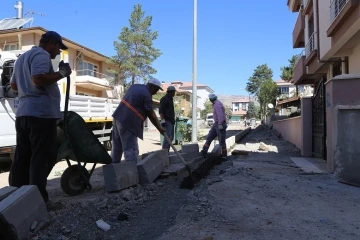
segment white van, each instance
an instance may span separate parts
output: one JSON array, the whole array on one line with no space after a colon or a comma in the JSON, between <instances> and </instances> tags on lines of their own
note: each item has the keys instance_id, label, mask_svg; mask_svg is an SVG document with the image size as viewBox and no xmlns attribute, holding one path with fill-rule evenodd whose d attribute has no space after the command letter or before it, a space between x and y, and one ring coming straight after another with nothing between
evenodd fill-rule
<instances>
[{"instance_id":1,"label":"white van","mask_svg":"<svg viewBox=\"0 0 360 240\"><path fill-rule=\"evenodd\" d=\"M206 116L205 123L209 126L211 127L214 123L213 114L214 113L208 113Z\"/></svg>"}]
</instances>

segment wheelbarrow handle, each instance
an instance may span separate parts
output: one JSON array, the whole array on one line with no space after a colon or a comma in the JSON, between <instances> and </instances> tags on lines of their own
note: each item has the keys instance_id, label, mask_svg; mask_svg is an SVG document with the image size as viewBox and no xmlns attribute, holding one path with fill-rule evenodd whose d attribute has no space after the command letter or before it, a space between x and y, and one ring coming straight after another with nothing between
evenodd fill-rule
<instances>
[{"instance_id":1,"label":"wheelbarrow handle","mask_svg":"<svg viewBox=\"0 0 360 240\"><path fill-rule=\"evenodd\" d=\"M67 137L67 117L69 101L70 84L71 84L70 80L70 76L67 76L66 92L65 97L64 115L63 118L63 129L65 137Z\"/></svg>"}]
</instances>

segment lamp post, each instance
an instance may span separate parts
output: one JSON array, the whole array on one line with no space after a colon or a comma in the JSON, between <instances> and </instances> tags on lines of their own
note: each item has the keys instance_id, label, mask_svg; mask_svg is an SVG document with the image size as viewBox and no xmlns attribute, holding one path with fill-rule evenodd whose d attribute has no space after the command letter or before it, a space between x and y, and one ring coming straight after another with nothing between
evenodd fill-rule
<instances>
[{"instance_id":1,"label":"lamp post","mask_svg":"<svg viewBox=\"0 0 360 240\"><path fill-rule=\"evenodd\" d=\"M195 143L197 142L197 0L193 0L193 60L192 81L192 142Z\"/></svg>"}]
</instances>

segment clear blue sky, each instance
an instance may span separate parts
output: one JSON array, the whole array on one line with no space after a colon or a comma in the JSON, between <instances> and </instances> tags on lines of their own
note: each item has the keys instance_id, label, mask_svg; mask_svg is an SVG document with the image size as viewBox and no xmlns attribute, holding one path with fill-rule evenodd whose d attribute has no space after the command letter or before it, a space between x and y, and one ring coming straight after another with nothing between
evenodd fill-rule
<instances>
[{"instance_id":1,"label":"clear blue sky","mask_svg":"<svg viewBox=\"0 0 360 240\"><path fill-rule=\"evenodd\" d=\"M292 48L292 33L297 15L288 11L285 0L261 0L255 1L233 0L198 0L198 82L209 85L217 94L246 94L243 88L257 65L266 63L273 69L275 81L280 78L280 67L287 64L290 57L300 51ZM167 82L176 80L185 81L192 81L192 62L193 0L103 0L99 1L83 0L44 1L36 0L24 0L24 13L30 10L48 15L46 17L36 16L33 26L41 26L49 30L55 30L65 37L109 56L114 55L113 41L116 40L123 26L128 26L128 19L135 3L142 4L145 14L153 16L152 29L159 31L159 37L154 43L163 53L153 65L159 72L155 75L159 80ZM1 18L10 17L15 17L15 1L7 0L1 4Z\"/></svg>"}]
</instances>

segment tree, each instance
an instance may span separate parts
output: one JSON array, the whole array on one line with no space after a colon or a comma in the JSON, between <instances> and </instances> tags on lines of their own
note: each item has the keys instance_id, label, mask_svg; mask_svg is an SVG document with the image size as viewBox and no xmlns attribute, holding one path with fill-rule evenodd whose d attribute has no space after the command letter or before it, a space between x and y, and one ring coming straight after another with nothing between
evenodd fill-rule
<instances>
[{"instance_id":1,"label":"tree","mask_svg":"<svg viewBox=\"0 0 360 240\"><path fill-rule=\"evenodd\" d=\"M152 63L162 54L159 49L156 49L153 45L153 41L157 39L159 33L150 29L152 21L152 16L146 16L140 4L136 4L129 20L130 27L123 27L117 41L114 42L114 47L116 51L116 55L111 58L110 61L117 66L117 71L119 75L124 81L124 86L126 90L130 84L126 84L126 80L130 78L131 80L131 84L133 84L141 79L145 82L150 78L152 74L156 74L157 70L152 67Z\"/></svg>"},{"instance_id":2,"label":"tree","mask_svg":"<svg viewBox=\"0 0 360 240\"><path fill-rule=\"evenodd\" d=\"M294 70L296 61L297 61L300 56L298 55L294 55L290 58L292 59L288 59L289 64L288 66L284 66L280 68L280 69L282 73L280 77L285 81L288 82L292 80L293 78ZM296 91L295 93L297 97L298 95L298 88L296 85Z\"/></svg>"},{"instance_id":3,"label":"tree","mask_svg":"<svg viewBox=\"0 0 360 240\"><path fill-rule=\"evenodd\" d=\"M260 104L260 112L261 118L265 119L267 115L268 112L267 105L270 103L274 105L276 105L276 98L278 97L279 93L278 87L275 82L270 79L268 80L267 80L261 84L258 96Z\"/></svg>"},{"instance_id":4,"label":"tree","mask_svg":"<svg viewBox=\"0 0 360 240\"><path fill-rule=\"evenodd\" d=\"M207 99L204 104L204 109L200 111L202 112L200 114L202 119L205 119L207 114L210 113L212 113L212 103Z\"/></svg>"},{"instance_id":5,"label":"tree","mask_svg":"<svg viewBox=\"0 0 360 240\"><path fill-rule=\"evenodd\" d=\"M228 120L230 120L232 116L232 112L231 108L225 107L225 112Z\"/></svg>"},{"instance_id":6,"label":"tree","mask_svg":"<svg viewBox=\"0 0 360 240\"><path fill-rule=\"evenodd\" d=\"M254 102L250 102L248 106L247 115L246 113L247 118L252 118L256 117L257 114Z\"/></svg>"},{"instance_id":7,"label":"tree","mask_svg":"<svg viewBox=\"0 0 360 240\"><path fill-rule=\"evenodd\" d=\"M292 80L293 78L293 76L295 64L299 57L299 55L294 55L290 58L292 59L288 59L289 64L290 65L281 67L281 71L282 73L280 77L281 77L281 79L288 82Z\"/></svg>"},{"instance_id":8,"label":"tree","mask_svg":"<svg viewBox=\"0 0 360 240\"><path fill-rule=\"evenodd\" d=\"M267 80L271 80L273 77L273 71L266 65L268 64L265 64L257 66L252 75L249 79L247 83L246 89L249 93L258 95L258 94L261 84Z\"/></svg>"}]
</instances>

